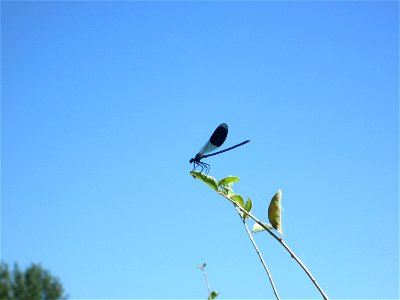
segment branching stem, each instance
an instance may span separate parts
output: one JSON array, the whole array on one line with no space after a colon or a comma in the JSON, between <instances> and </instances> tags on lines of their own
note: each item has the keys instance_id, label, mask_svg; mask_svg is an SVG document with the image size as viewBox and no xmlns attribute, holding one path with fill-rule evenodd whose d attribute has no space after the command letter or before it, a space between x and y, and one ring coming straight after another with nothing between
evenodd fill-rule
<instances>
[{"instance_id":1,"label":"branching stem","mask_svg":"<svg viewBox=\"0 0 400 300\"><path fill-rule=\"evenodd\" d=\"M315 278L314 278L310 272L297 256L294 253L286 244L285 242L259 220L250 213L248 212L243 208L235 201L231 199L221 191L217 192L236 206L235 207L252 219L264 229L283 246L286 250L291 256L301 267L302 268L321 294L325 300L328 300L328 297L319 285Z\"/></svg>"},{"instance_id":2,"label":"branching stem","mask_svg":"<svg viewBox=\"0 0 400 300\"><path fill-rule=\"evenodd\" d=\"M258 248L254 239L248 227L244 218L243 219L237 204L235 207L240 217L241 218L247 233L260 259L265 270L266 271L272 287L277 300L280 300L278 293L275 286L271 275L268 268L267 267L262 255Z\"/></svg>"}]
</instances>

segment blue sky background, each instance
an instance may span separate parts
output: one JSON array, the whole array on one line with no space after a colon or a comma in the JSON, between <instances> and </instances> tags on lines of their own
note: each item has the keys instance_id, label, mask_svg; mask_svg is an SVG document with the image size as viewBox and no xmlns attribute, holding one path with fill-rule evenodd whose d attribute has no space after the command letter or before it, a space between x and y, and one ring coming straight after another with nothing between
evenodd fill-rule
<instances>
[{"instance_id":1,"label":"blue sky background","mask_svg":"<svg viewBox=\"0 0 400 300\"><path fill-rule=\"evenodd\" d=\"M230 175L242 177L235 190L253 199L255 215L266 221L268 202L278 189L282 190L284 239L307 266L330 298L399 298L399 292L399 105L399 2L39 2L9 2L1 1L1 259L9 263L18 262L23 267L39 262L60 278L71 299L207 298L202 273L195 267L206 260L211 288L220 291L220 298L254 298L273 299L274 295L258 258L233 207L205 185L189 176L189 162L219 124L225 122L230 126L226 147L250 138L250 144L206 160L211 166L210 175L220 178ZM319 293L299 267L276 241L266 234L257 234L256 238L282 298L320 298Z\"/></svg>"}]
</instances>

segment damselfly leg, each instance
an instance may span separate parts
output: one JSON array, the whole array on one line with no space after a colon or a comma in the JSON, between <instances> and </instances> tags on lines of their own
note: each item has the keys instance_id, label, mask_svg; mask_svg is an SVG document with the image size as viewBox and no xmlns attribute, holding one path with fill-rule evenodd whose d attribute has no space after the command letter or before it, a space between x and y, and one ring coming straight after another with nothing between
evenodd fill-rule
<instances>
[{"instance_id":1,"label":"damselfly leg","mask_svg":"<svg viewBox=\"0 0 400 300\"><path fill-rule=\"evenodd\" d=\"M197 167L201 167L200 173L201 172L202 174L203 170L205 170L206 175L207 174L209 173L210 165L206 163L202 162L194 162L194 171Z\"/></svg>"}]
</instances>

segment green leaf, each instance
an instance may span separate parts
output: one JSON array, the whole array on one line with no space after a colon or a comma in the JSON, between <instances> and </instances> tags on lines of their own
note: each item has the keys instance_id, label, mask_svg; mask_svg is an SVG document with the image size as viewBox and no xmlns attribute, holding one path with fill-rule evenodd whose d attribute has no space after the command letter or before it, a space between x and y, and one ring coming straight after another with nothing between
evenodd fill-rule
<instances>
[{"instance_id":1,"label":"green leaf","mask_svg":"<svg viewBox=\"0 0 400 300\"><path fill-rule=\"evenodd\" d=\"M242 196L238 194L236 194L232 196L229 198L235 201L243 208L244 206L244 200Z\"/></svg>"},{"instance_id":2,"label":"green leaf","mask_svg":"<svg viewBox=\"0 0 400 300\"><path fill-rule=\"evenodd\" d=\"M266 229L262 227L262 226L257 223L256 222L253 226L252 233L257 233L263 231L267 230ZM266 223L262 223L263 225L269 229L273 229L273 228L270 224Z\"/></svg>"},{"instance_id":3,"label":"green leaf","mask_svg":"<svg viewBox=\"0 0 400 300\"><path fill-rule=\"evenodd\" d=\"M281 197L282 193L279 189L278 191L273 197L271 200L268 210L268 217L269 221L273 227L274 228L283 235L282 234L281 212Z\"/></svg>"},{"instance_id":4,"label":"green leaf","mask_svg":"<svg viewBox=\"0 0 400 300\"><path fill-rule=\"evenodd\" d=\"M233 176L229 176L227 177L222 179L218 182L218 186L223 186L231 184L235 182L237 182L241 179L238 177Z\"/></svg>"},{"instance_id":5,"label":"green leaf","mask_svg":"<svg viewBox=\"0 0 400 300\"><path fill-rule=\"evenodd\" d=\"M209 300L213 300L213 299L217 298L217 297L219 294L220 293L216 291L212 291L209 297L208 298Z\"/></svg>"},{"instance_id":6,"label":"green leaf","mask_svg":"<svg viewBox=\"0 0 400 300\"><path fill-rule=\"evenodd\" d=\"M248 201L246 203L244 207L245 210L250 213L252 208L252 202L250 198L248 196ZM242 217L244 217L244 219L250 218L249 217L249 216L243 213Z\"/></svg>"},{"instance_id":7,"label":"green leaf","mask_svg":"<svg viewBox=\"0 0 400 300\"><path fill-rule=\"evenodd\" d=\"M244 209L248 212L250 212L252 208L252 202L250 198L248 196L248 200L245 205Z\"/></svg>"},{"instance_id":8,"label":"green leaf","mask_svg":"<svg viewBox=\"0 0 400 300\"><path fill-rule=\"evenodd\" d=\"M231 196L235 195L234 191L232 190L233 189L227 186L222 186L221 189L222 189L222 193L226 195L227 197L231 197Z\"/></svg>"},{"instance_id":9,"label":"green leaf","mask_svg":"<svg viewBox=\"0 0 400 300\"><path fill-rule=\"evenodd\" d=\"M202 181L208 185L216 191L218 191L218 185L217 180L213 177L205 174L198 171L191 171L190 174L193 177Z\"/></svg>"}]
</instances>

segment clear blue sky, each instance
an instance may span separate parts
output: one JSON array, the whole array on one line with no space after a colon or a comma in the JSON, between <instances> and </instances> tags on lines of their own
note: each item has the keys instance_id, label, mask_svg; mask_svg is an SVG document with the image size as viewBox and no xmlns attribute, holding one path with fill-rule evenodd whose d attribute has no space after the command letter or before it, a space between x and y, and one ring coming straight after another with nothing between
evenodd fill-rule
<instances>
[{"instance_id":1,"label":"clear blue sky","mask_svg":"<svg viewBox=\"0 0 400 300\"><path fill-rule=\"evenodd\" d=\"M235 190L254 200L254 214L265 221L269 200L278 189L282 190L284 236L287 243L304 262L331 298L399 298L399 6L397 2L126 2L11 2L1 1L1 259L9 263L18 262L22 267L38 262L58 276L72 299L117 298L206 298L206 290L202 275L196 266L207 260L211 287L220 292L220 298L274 298L272 290L240 220L232 206L205 185L189 176L189 162L219 124L225 122L230 126L226 147L250 138L250 144L206 160L211 166L210 175L220 178L231 174L242 177ZM321 298L300 268L271 236L259 233L256 237L282 298Z\"/></svg>"}]
</instances>

